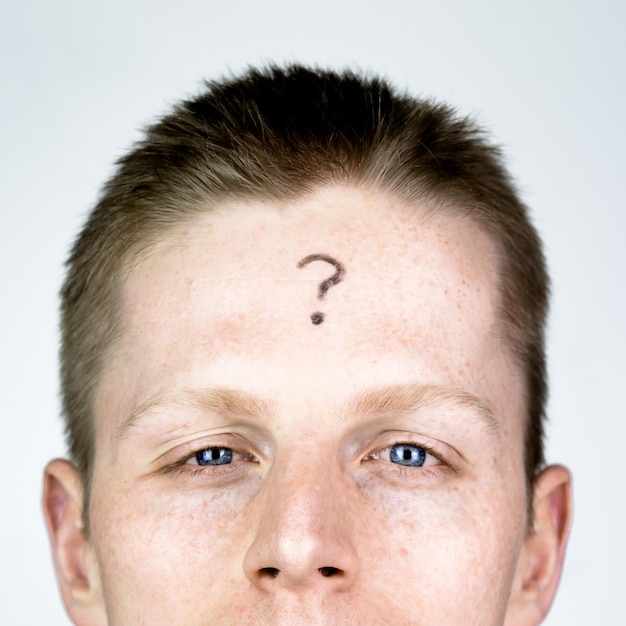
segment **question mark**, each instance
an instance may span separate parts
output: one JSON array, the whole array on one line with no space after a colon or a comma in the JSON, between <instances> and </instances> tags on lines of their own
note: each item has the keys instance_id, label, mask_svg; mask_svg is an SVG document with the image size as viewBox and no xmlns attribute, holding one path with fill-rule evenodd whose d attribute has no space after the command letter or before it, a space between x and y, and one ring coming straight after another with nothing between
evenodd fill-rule
<instances>
[{"instance_id":1,"label":"question mark","mask_svg":"<svg viewBox=\"0 0 626 626\"><path fill-rule=\"evenodd\" d=\"M330 287L339 283L343 278L345 274L345 268L341 263L332 257L325 254L315 253L304 257L297 265L298 268L302 268L314 261L323 261L332 265L336 268L336 272L331 276L319 284L318 299L323 299ZM324 313L320 312L316 312L311 315L311 320L314 325L320 325L324 320Z\"/></svg>"}]
</instances>

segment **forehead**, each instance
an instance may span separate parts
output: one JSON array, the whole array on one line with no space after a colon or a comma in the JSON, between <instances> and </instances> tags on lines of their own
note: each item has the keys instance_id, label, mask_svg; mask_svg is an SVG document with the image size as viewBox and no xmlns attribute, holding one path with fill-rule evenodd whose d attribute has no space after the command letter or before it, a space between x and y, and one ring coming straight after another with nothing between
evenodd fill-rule
<instances>
[{"instance_id":1,"label":"forehead","mask_svg":"<svg viewBox=\"0 0 626 626\"><path fill-rule=\"evenodd\" d=\"M96 449L102 453L104 441L115 442L121 426L140 408L160 398L196 390L235 389L272 405L272 420L286 428L302 429L320 415L343 416L342 409L361 394L381 388L408 385L439 387L472 396L499 421L503 435L516 449L515 459L521 463L525 407L523 379L510 354L499 317L497 257L490 239L469 219L405 203L389 196L356 189L326 189L287 208L258 203L223 205L179 228L139 255L124 280L118 338L107 358L95 397ZM314 253L333 256L346 269L341 281L331 286L322 300L318 298L320 284L337 271L334 265L320 259L301 266L301 260ZM323 324L312 324L311 313L324 312Z\"/></svg>"},{"instance_id":2,"label":"forehead","mask_svg":"<svg viewBox=\"0 0 626 626\"><path fill-rule=\"evenodd\" d=\"M216 311L226 316L239 315L258 320L258 328L270 333L273 319L289 320L298 325L302 305L315 305L321 283L336 273L335 260L343 266L342 283L326 293L327 309L336 323L345 322L347 316L362 323L379 324L389 315L397 315L405 305L414 311L422 307L425 291L448 309L452 303L460 307L482 292L488 298L481 303L491 308L496 291L497 275L495 257L490 240L473 222L450 213L437 215L428 207L409 204L391 196L347 188L322 189L314 196L280 208L267 203L232 203L219 206L167 235L139 256L126 281L124 297L127 314L137 314L142 299L166 313L165 301L159 297L166 283L184 292L187 299L204 295L201 288L214 288ZM317 260L306 260L316 255L322 256ZM209 312L202 306L199 315ZM180 313L180 302L176 302L176 311Z\"/></svg>"},{"instance_id":3,"label":"forehead","mask_svg":"<svg viewBox=\"0 0 626 626\"><path fill-rule=\"evenodd\" d=\"M363 384L393 384L423 376L434 382L469 384L459 379L473 371L473 386L486 374L480 362L488 354L502 360L503 343L497 313L499 296L496 255L491 241L473 221L450 212L439 213L385 194L351 188L328 188L286 207L253 202L225 204L180 227L136 257L122 288L121 340L108 370L126 369L125 384L134 401L192 381L197 367L205 373L211 363L213 379L235 370L261 385L270 374L292 366L300 375L297 384L323 380L328 363L345 363L344 381L361 369L372 374ZM310 254L330 255L346 269L341 281L331 286L321 300L318 286L336 272L336 267L323 259L300 264ZM325 315L323 324L312 325L311 314L320 311ZM233 381L211 380L216 384L227 384Z\"/></svg>"}]
</instances>

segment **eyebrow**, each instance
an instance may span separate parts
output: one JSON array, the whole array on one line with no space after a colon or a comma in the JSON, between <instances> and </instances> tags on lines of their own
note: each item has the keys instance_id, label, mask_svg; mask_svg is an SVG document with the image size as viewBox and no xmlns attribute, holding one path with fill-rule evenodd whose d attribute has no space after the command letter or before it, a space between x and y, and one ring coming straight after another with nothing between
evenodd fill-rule
<instances>
[{"instance_id":1,"label":"eyebrow","mask_svg":"<svg viewBox=\"0 0 626 626\"><path fill-rule=\"evenodd\" d=\"M120 425L117 430L117 437L122 438L128 431L138 427L145 418L154 410L198 409L234 419L238 418L253 419L263 418L269 420L273 418L274 412L270 403L244 391L227 388L210 388L201 390L191 389L184 389L156 396L137 406Z\"/></svg>"},{"instance_id":2,"label":"eyebrow","mask_svg":"<svg viewBox=\"0 0 626 626\"><path fill-rule=\"evenodd\" d=\"M487 430L496 433L502 427L487 403L471 393L452 387L429 384L408 384L369 389L358 394L335 413L346 416L361 415L379 419L410 414L420 410L445 406L457 407L470 410ZM156 396L137 406L117 429L117 437L122 438L129 431L139 426L152 410L173 410L189 408L214 413L227 418L271 421L275 416L275 408L273 403L241 390L226 388L209 388L200 390L192 389L184 389Z\"/></svg>"},{"instance_id":3,"label":"eyebrow","mask_svg":"<svg viewBox=\"0 0 626 626\"><path fill-rule=\"evenodd\" d=\"M410 414L419 410L449 406L468 410L477 416L478 421L491 432L496 433L502 428L500 423L487 403L471 393L454 387L429 384L407 384L364 391L356 396L349 404L346 414L363 415L379 418Z\"/></svg>"}]
</instances>

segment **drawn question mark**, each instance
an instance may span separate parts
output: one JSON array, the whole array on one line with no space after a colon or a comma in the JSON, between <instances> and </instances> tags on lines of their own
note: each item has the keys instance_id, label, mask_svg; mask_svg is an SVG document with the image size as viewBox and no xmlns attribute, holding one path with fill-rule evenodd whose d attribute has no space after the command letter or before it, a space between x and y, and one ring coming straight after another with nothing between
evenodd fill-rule
<instances>
[{"instance_id":1,"label":"drawn question mark","mask_svg":"<svg viewBox=\"0 0 626 626\"><path fill-rule=\"evenodd\" d=\"M297 267L302 268L314 261L323 261L334 266L336 270L334 274L319 284L318 293L318 299L323 299L331 286L335 285L342 281L345 274L345 268L339 261L327 254L315 253L307 256L298 262ZM314 312L311 316L311 320L314 325L320 325L324 320L324 313L320 312Z\"/></svg>"}]
</instances>

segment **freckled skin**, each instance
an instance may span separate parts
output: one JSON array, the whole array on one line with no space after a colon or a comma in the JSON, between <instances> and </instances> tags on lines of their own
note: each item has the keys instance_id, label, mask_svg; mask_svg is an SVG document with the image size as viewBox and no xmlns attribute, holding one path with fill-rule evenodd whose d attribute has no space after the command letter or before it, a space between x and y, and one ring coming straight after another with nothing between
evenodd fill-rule
<instances>
[{"instance_id":1,"label":"freckled skin","mask_svg":"<svg viewBox=\"0 0 626 626\"><path fill-rule=\"evenodd\" d=\"M208 214L165 240L132 272L124 288L121 337L108 359L96 401L97 444L90 511L92 537L110 622L116 626L248 624L385 624L491 626L518 624L509 611L509 595L526 532L522 437L524 406L521 378L501 338L495 255L489 239L468 219L440 216L423 219L420 209L385 195L348 188L330 188L279 212L262 205L235 205L215 216ZM475 395L490 407L499 425L495 435L465 411L423 409L417 416L378 421L344 410L361 391L406 384L429 384L458 388ZM136 407L160 394L217 387L241 390L267 400L271 415L238 422L185 406L156 415L119 436L120 425ZM453 470L446 459L430 467L402 469L374 455L396 430L400 444L410 437L429 437L458 452ZM163 468L185 450L233 444L232 435L249 456L239 458L232 474L186 473ZM347 275L324 301L325 322L315 327L309 319L317 285L330 274L327 263L311 263L303 272L297 261L320 250L344 263ZM319 568L336 568L338 575L322 576Z\"/></svg>"}]
</instances>

